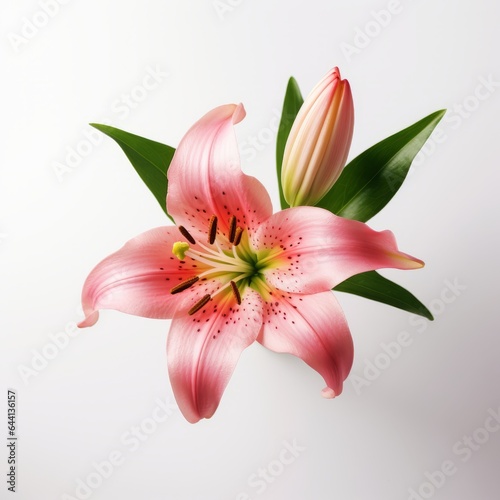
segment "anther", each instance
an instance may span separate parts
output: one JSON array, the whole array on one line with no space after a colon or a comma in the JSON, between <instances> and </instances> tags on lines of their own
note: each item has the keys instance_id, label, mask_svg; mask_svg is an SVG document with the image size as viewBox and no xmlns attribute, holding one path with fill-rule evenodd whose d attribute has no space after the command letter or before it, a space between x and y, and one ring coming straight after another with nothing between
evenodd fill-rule
<instances>
[{"instance_id":1,"label":"anther","mask_svg":"<svg viewBox=\"0 0 500 500\"><path fill-rule=\"evenodd\" d=\"M188 312L189 315L192 315L198 311L205 305L210 301L211 297L209 294L207 294L191 308Z\"/></svg>"},{"instance_id":2,"label":"anther","mask_svg":"<svg viewBox=\"0 0 500 500\"><path fill-rule=\"evenodd\" d=\"M195 240L187 230L182 226L178 226L178 228L180 232L191 244L195 244L196 242Z\"/></svg>"},{"instance_id":3,"label":"anther","mask_svg":"<svg viewBox=\"0 0 500 500\"><path fill-rule=\"evenodd\" d=\"M198 275L194 277L184 281L173 287L170 291L171 294L176 294L181 292L189 288L199 280L199 279Z\"/></svg>"},{"instance_id":4,"label":"anther","mask_svg":"<svg viewBox=\"0 0 500 500\"><path fill-rule=\"evenodd\" d=\"M239 290L235 282L234 281L230 281L231 288L233 293L234 294L238 304L239 306L241 303L241 296L239 292Z\"/></svg>"},{"instance_id":5,"label":"anther","mask_svg":"<svg viewBox=\"0 0 500 500\"><path fill-rule=\"evenodd\" d=\"M228 238L230 243L233 243L235 238L236 226L236 217L233 215L232 215L229 220L229 234Z\"/></svg>"},{"instance_id":6,"label":"anther","mask_svg":"<svg viewBox=\"0 0 500 500\"><path fill-rule=\"evenodd\" d=\"M210 244L213 244L215 241L217 230L217 218L214 214L210 219L209 224L209 240L208 240Z\"/></svg>"},{"instance_id":7,"label":"anther","mask_svg":"<svg viewBox=\"0 0 500 500\"><path fill-rule=\"evenodd\" d=\"M236 229L233 244L234 246L238 246L241 241L243 230L239 225Z\"/></svg>"}]
</instances>

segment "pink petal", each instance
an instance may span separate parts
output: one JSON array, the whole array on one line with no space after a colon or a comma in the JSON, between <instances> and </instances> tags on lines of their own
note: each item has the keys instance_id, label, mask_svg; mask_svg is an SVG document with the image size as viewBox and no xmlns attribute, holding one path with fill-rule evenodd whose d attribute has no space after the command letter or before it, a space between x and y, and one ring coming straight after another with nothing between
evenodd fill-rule
<instances>
[{"instance_id":1,"label":"pink petal","mask_svg":"<svg viewBox=\"0 0 500 500\"><path fill-rule=\"evenodd\" d=\"M240 306L231 292L221 294L213 299L205 306L191 316L179 312L173 319L167 342L167 353L170 379L176 400L182 413L189 422L194 423L203 418L210 418L215 411L242 351L256 340L262 323L262 301L259 295L251 289L246 289Z\"/></svg>"},{"instance_id":2,"label":"pink petal","mask_svg":"<svg viewBox=\"0 0 500 500\"><path fill-rule=\"evenodd\" d=\"M376 232L363 223L338 217L326 210L315 207L295 207L277 213L262 224L252 238L255 248L265 252L274 248L274 257L268 260L268 268L263 271L268 282L279 289L296 293L314 293L329 290L352 275L381 268L413 269L423 267L423 262L398 250L394 235L389 231Z\"/></svg>"},{"instance_id":3,"label":"pink petal","mask_svg":"<svg viewBox=\"0 0 500 500\"><path fill-rule=\"evenodd\" d=\"M264 314L264 325L258 340L262 345L276 352L293 354L303 360L323 377L327 385L322 391L323 396L329 398L335 397L342 392L343 382L347 377L351 368L353 360L353 344L348 326L340 306L332 292L325 292L309 295L283 294L276 290L272 294L277 300L273 303L265 303Z\"/></svg>"},{"instance_id":4,"label":"pink petal","mask_svg":"<svg viewBox=\"0 0 500 500\"><path fill-rule=\"evenodd\" d=\"M130 240L119 250L106 258L93 269L85 282L82 294L82 303L86 318L78 326L83 327L92 326L98 319L98 309L112 309L127 313L150 318L171 318L180 302L182 294L172 295L169 290L182 281L198 274L203 270L203 266L187 257L183 263L172 255L173 242L185 240L176 227L160 227L146 232Z\"/></svg>"},{"instance_id":5,"label":"pink petal","mask_svg":"<svg viewBox=\"0 0 500 500\"><path fill-rule=\"evenodd\" d=\"M244 107L240 105L226 105L213 109L197 122L185 135L178 147L168 171L168 182L167 207L177 224L185 226L192 234L194 238L206 238L209 221L212 215L217 215L219 232L228 236L229 216L237 216L238 224L252 232L258 224L267 219L272 213L272 205L267 191L257 179L243 174L240 168L240 160L233 125L242 120L245 115Z\"/></svg>"}]
</instances>

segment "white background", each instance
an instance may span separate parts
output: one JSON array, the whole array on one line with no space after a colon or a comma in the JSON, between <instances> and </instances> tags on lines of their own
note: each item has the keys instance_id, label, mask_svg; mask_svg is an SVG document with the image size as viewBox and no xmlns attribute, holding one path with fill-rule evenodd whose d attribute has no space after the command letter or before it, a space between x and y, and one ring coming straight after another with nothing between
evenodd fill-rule
<instances>
[{"instance_id":1,"label":"white background","mask_svg":"<svg viewBox=\"0 0 500 500\"><path fill-rule=\"evenodd\" d=\"M18 391L18 496L6 492L7 449L2 441L0 497L39 500L72 498L174 500L296 499L391 500L414 498L498 500L500 494L500 434L489 415L499 411L500 345L498 323L498 121L500 105L499 6L491 1L424 0L322 1L180 0L68 0L45 18L38 0L2 3L0 19L1 84L0 213L1 373L0 436L7 435L7 387ZM369 224L376 229L393 229L402 250L422 258L427 266L420 271L383 273L410 289L436 313L432 324L393 308L339 293L355 342L355 362L342 396L332 401L321 398L322 379L299 360L253 345L244 353L213 419L190 425L175 408L159 425L151 419L166 416L157 401L173 401L166 368L165 341L170 321L154 321L105 310L97 325L68 338L64 327L80 320L79 299L84 278L95 264L136 234L168 222L113 140L93 134L95 145L85 146L88 123L108 120L115 126L175 146L191 124L211 108L227 102L244 102L248 116L237 128L244 168L266 184L278 209L274 164L274 129L288 77L294 74L305 94L335 64L352 85L356 110L356 128L350 157L439 108L450 109L438 141L431 142L392 202ZM396 342L402 331L411 341L388 363L383 346ZM60 174L70 150L78 147L87 155ZM138 88L150 70L157 71L157 86L145 92ZM98 476L94 466L110 459L110 454L121 462ZM144 442L130 440L134 425L144 428ZM55 349L50 336L58 335L63 347ZM294 456L283 452L286 443L297 448ZM435 473L447 460L448 474ZM390 7L392 15L375 14Z\"/></svg>"}]
</instances>

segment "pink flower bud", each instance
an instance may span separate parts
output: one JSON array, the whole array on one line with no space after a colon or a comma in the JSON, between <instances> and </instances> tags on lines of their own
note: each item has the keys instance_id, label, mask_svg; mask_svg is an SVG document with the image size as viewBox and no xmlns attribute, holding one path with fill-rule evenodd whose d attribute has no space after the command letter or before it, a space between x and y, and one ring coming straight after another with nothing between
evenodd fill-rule
<instances>
[{"instance_id":1,"label":"pink flower bud","mask_svg":"<svg viewBox=\"0 0 500 500\"><path fill-rule=\"evenodd\" d=\"M347 159L352 138L354 122L354 109L350 86L347 80L341 80L339 69L335 66L316 86L305 100L294 122L287 141L284 153L281 178L284 196L290 206L315 205L331 188L340 175Z\"/></svg>"}]
</instances>

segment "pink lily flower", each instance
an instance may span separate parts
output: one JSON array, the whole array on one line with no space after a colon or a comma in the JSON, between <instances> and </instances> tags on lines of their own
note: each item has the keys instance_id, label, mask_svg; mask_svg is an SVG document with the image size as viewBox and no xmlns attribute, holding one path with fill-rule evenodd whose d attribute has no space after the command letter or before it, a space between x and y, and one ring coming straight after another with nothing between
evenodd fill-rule
<instances>
[{"instance_id":1,"label":"pink lily flower","mask_svg":"<svg viewBox=\"0 0 500 500\"><path fill-rule=\"evenodd\" d=\"M393 234L388 231L376 232L363 223L338 217L327 211L316 207L295 207L273 214L269 194L258 180L242 173L233 126L245 117L242 104L221 106L209 112L190 129L179 145L168 171L167 207L177 226L160 227L141 234L96 266L85 282L82 299L86 319L78 326L91 326L98 320L99 309L106 308L151 318L173 318L166 345L170 381L179 407L186 419L193 423L213 415L242 351L255 341L276 352L290 353L301 358L324 378L326 385L321 394L328 399L339 395L353 362L353 343L344 315L331 289L354 274L380 268L412 269L422 267L421 261L398 250Z\"/></svg>"}]
</instances>

